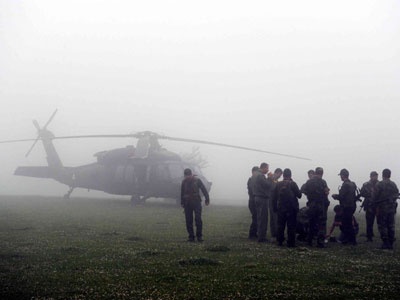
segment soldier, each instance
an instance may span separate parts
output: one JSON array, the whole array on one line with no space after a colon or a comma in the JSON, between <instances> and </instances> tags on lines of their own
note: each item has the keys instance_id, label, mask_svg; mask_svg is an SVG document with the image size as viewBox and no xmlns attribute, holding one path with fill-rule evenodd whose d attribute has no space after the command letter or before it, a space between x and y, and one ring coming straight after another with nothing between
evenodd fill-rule
<instances>
[{"instance_id":1,"label":"soldier","mask_svg":"<svg viewBox=\"0 0 400 300\"><path fill-rule=\"evenodd\" d=\"M326 222L327 218L326 211L326 198L329 193L329 189L325 180L322 179L323 173L323 169L319 166L315 171L315 175L310 179L306 183L303 191L306 195L308 200L307 205L308 208L309 226L307 241L310 246L312 246L312 242L315 235L317 236L317 246L321 248L325 248L324 239L326 231Z\"/></svg>"},{"instance_id":2,"label":"soldier","mask_svg":"<svg viewBox=\"0 0 400 300\"><path fill-rule=\"evenodd\" d=\"M275 239L277 238L277 231L278 223L277 219L278 219L277 213L274 211L273 202L274 201L269 201L269 209L270 225L271 237ZM278 169L275 169L274 173L271 179L272 183L271 192L271 199L273 199L275 187L278 182L279 178L282 176L283 172L281 168L276 168Z\"/></svg>"},{"instance_id":3,"label":"soldier","mask_svg":"<svg viewBox=\"0 0 400 300\"><path fill-rule=\"evenodd\" d=\"M356 193L357 187L355 183L349 180L349 173L347 169L342 169L338 175L340 175L343 182L338 194L333 194L332 198L339 201L339 203L342 209L342 223L344 238L342 244L348 243L352 245L357 245L356 237L353 225L353 216L356 209Z\"/></svg>"},{"instance_id":4,"label":"soldier","mask_svg":"<svg viewBox=\"0 0 400 300\"><path fill-rule=\"evenodd\" d=\"M297 240L305 242L307 238L309 230L309 221L308 212L309 208L306 206L300 209L297 215L296 222L296 226Z\"/></svg>"},{"instance_id":5,"label":"soldier","mask_svg":"<svg viewBox=\"0 0 400 300\"><path fill-rule=\"evenodd\" d=\"M252 179L253 192L255 197L255 201L257 213L257 230L258 242L263 243L267 242L266 234L267 235L268 214L268 210L270 198L270 194L272 185L271 180L268 180L265 175L267 174L268 178L272 178L272 173L269 173L269 165L263 161L260 166L260 167L256 174Z\"/></svg>"},{"instance_id":6,"label":"soldier","mask_svg":"<svg viewBox=\"0 0 400 300\"><path fill-rule=\"evenodd\" d=\"M248 203L248 207L250 211L252 218L252 220L249 231L249 239L256 239L257 237L257 212L255 203L255 199L253 191L253 187L252 185L255 181L251 179L256 176L259 169L257 166L254 166L251 171L252 172L252 176L248 179L247 184L248 193L249 197Z\"/></svg>"},{"instance_id":7,"label":"soldier","mask_svg":"<svg viewBox=\"0 0 400 300\"><path fill-rule=\"evenodd\" d=\"M308 179L310 179L315 175L315 171L311 169L311 171L310 169L307 173L308 177ZM301 188L302 189L300 189L303 194L304 194L305 183L304 183Z\"/></svg>"},{"instance_id":8,"label":"soldier","mask_svg":"<svg viewBox=\"0 0 400 300\"><path fill-rule=\"evenodd\" d=\"M395 216L397 205L397 199L399 195L399 191L396 184L390 180L391 175L391 171L388 169L384 169L382 172L382 181L378 182L376 186L376 193L373 199L373 206L376 210L376 214L378 227L382 241L381 249L393 249L393 243L395 239Z\"/></svg>"},{"instance_id":9,"label":"soldier","mask_svg":"<svg viewBox=\"0 0 400 300\"><path fill-rule=\"evenodd\" d=\"M301 198L301 193L296 182L293 181L291 177L291 170L286 168L283 172L283 181L277 183L275 188L273 200L273 207L278 216L277 223L278 226L277 231L277 240L279 245L282 246L284 239L284 230L287 225L287 247L295 247L296 223L297 214L299 210L299 205L298 198Z\"/></svg>"},{"instance_id":10,"label":"soldier","mask_svg":"<svg viewBox=\"0 0 400 300\"><path fill-rule=\"evenodd\" d=\"M189 235L188 240L190 242L194 242L193 217L193 213L195 218L196 230L196 236L198 241L201 242L203 241L202 234L202 221L201 217L202 209L200 191L201 190L205 198L205 205L208 206L210 202L209 195L203 183L200 179L193 175L191 169L188 168L184 170L184 178L181 185L181 205L184 209L186 225L186 228Z\"/></svg>"},{"instance_id":11,"label":"soldier","mask_svg":"<svg viewBox=\"0 0 400 300\"><path fill-rule=\"evenodd\" d=\"M378 174L375 170L370 173L370 180L364 183L360 191L360 196L364 198L363 202L361 206L365 212L366 224L366 230L367 242L371 242L374 235L373 231L373 227L375 219L375 212L372 206L372 200L376 192L376 185L378 182Z\"/></svg>"}]
</instances>

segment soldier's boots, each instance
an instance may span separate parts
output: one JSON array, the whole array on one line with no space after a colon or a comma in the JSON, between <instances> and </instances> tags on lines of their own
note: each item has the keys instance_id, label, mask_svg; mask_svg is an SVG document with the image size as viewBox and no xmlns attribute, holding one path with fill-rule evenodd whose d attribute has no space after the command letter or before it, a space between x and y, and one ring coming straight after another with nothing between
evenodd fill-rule
<instances>
[{"instance_id":1,"label":"soldier's boots","mask_svg":"<svg viewBox=\"0 0 400 300\"><path fill-rule=\"evenodd\" d=\"M393 243L391 243L388 241L383 241L382 245L381 245L380 249L392 250L393 248Z\"/></svg>"}]
</instances>

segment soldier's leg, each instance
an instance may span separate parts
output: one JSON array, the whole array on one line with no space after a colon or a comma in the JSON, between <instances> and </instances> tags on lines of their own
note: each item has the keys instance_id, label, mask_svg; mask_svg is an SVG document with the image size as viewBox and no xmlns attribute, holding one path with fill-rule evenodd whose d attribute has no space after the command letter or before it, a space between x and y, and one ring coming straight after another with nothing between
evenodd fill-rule
<instances>
[{"instance_id":1,"label":"soldier's leg","mask_svg":"<svg viewBox=\"0 0 400 300\"><path fill-rule=\"evenodd\" d=\"M321 226L324 228L320 229L324 232L324 238L327 232L327 222L328 208L330 204L330 201L327 199L325 199L323 209L323 217Z\"/></svg>"},{"instance_id":2,"label":"soldier's leg","mask_svg":"<svg viewBox=\"0 0 400 300\"><path fill-rule=\"evenodd\" d=\"M269 203L268 207L269 211L270 227L271 237L276 238L277 236L278 220L278 214L273 211L273 202L270 198L268 202Z\"/></svg>"},{"instance_id":3,"label":"soldier's leg","mask_svg":"<svg viewBox=\"0 0 400 300\"><path fill-rule=\"evenodd\" d=\"M308 213L309 221L309 225L307 237L307 241L310 246L312 246L313 239L316 234L317 222L317 217L315 208L310 206Z\"/></svg>"},{"instance_id":4,"label":"soldier's leg","mask_svg":"<svg viewBox=\"0 0 400 300\"><path fill-rule=\"evenodd\" d=\"M390 248L389 247L389 239L388 228L387 223L388 225L388 219L387 214L380 211L378 215L377 216L378 230L379 228L380 236L382 241L382 245L381 248L386 249Z\"/></svg>"},{"instance_id":5,"label":"soldier's leg","mask_svg":"<svg viewBox=\"0 0 400 300\"><path fill-rule=\"evenodd\" d=\"M396 213L392 212L388 214L387 226L388 230L388 242L391 249L393 248L393 244L395 239L395 214Z\"/></svg>"},{"instance_id":6,"label":"soldier's leg","mask_svg":"<svg viewBox=\"0 0 400 300\"><path fill-rule=\"evenodd\" d=\"M318 247L325 247L325 243L324 243L326 232L326 222L327 220L325 208L321 207L321 208L317 213L317 226L318 230L317 235L317 243Z\"/></svg>"},{"instance_id":7,"label":"soldier's leg","mask_svg":"<svg viewBox=\"0 0 400 300\"><path fill-rule=\"evenodd\" d=\"M253 200L252 198L250 201L249 199L249 209L251 214L252 220L249 231L249 238L256 238L257 236L257 211L254 198Z\"/></svg>"},{"instance_id":8,"label":"soldier's leg","mask_svg":"<svg viewBox=\"0 0 400 300\"><path fill-rule=\"evenodd\" d=\"M278 244L281 246L284 240L284 232L286 221L286 215L284 212L278 211L277 216L277 236L276 236Z\"/></svg>"},{"instance_id":9,"label":"soldier's leg","mask_svg":"<svg viewBox=\"0 0 400 300\"><path fill-rule=\"evenodd\" d=\"M188 237L190 241L194 240L193 220L193 207L190 203L186 204L184 210L185 214L186 228L188 233Z\"/></svg>"},{"instance_id":10,"label":"soldier's leg","mask_svg":"<svg viewBox=\"0 0 400 300\"><path fill-rule=\"evenodd\" d=\"M255 198L256 201L257 213L257 229L258 241L261 242L265 242L267 241L266 236L267 228L268 216L268 212L267 207L268 203L266 198L258 197Z\"/></svg>"},{"instance_id":11,"label":"soldier's leg","mask_svg":"<svg viewBox=\"0 0 400 300\"><path fill-rule=\"evenodd\" d=\"M196 229L196 236L199 241L202 240L202 224L203 226L201 214L202 214L202 206L200 201L195 203L194 208L195 221Z\"/></svg>"},{"instance_id":12,"label":"soldier's leg","mask_svg":"<svg viewBox=\"0 0 400 300\"><path fill-rule=\"evenodd\" d=\"M367 209L365 212L366 224L366 233L367 239L368 241L372 241L372 237L374 236L373 231L373 227L375 218L375 214L371 209Z\"/></svg>"},{"instance_id":13,"label":"soldier's leg","mask_svg":"<svg viewBox=\"0 0 400 300\"><path fill-rule=\"evenodd\" d=\"M287 217L287 231L288 241L287 243L288 247L294 247L295 245L295 239L297 222L296 221L297 212L294 210L288 214Z\"/></svg>"},{"instance_id":14,"label":"soldier's leg","mask_svg":"<svg viewBox=\"0 0 400 300\"><path fill-rule=\"evenodd\" d=\"M342 222L343 230L345 235L345 239L351 244L355 244L356 242L354 229L352 221L353 221L353 217L354 209L351 207L344 207L343 209Z\"/></svg>"}]
</instances>

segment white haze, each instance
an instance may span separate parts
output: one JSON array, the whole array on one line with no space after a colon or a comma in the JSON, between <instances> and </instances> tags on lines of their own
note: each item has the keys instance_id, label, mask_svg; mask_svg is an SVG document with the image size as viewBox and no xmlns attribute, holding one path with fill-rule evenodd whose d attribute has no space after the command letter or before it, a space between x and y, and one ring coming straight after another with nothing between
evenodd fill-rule
<instances>
[{"instance_id":1,"label":"white haze","mask_svg":"<svg viewBox=\"0 0 400 300\"><path fill-rule=\"evenodd\" d=\"M400 183L398 124L400 85L400 2L396 1L154 1L66 1L46 0L14 1L0 0L0 140L37 137L31 121L36 118L42 126L55 109L60 110L49 127L56 135L126 133L149 130L171 136L212 141L308 157L313 161L306 161L246 151L200 145L200 151L210 164L203 172L213 184L211 196L218 203L247 204L246 183L252 166L264 161L270 163L271 167L291 168L294 180L301 184L305 181L307 169L324 166L326 180L334 192L341 183L337 173L345 166L350 172L350 177L359 185L368 179L370 170L392 169L393 180ZM17 194L63 195L68 187L50 180L12 176L18 165L46 165L45 156L42 145L38 144L29 157L24 157L31 143L1 144L0 194ZM64 165L75 166L94 161L93 153L127 145L135 140L99 140L55 141ZM176 152L187 152L197 145L177 142L161 142L165 147ZM76 190L73 195L96 196L104 194Z\"/></svg>"}]
</instances>

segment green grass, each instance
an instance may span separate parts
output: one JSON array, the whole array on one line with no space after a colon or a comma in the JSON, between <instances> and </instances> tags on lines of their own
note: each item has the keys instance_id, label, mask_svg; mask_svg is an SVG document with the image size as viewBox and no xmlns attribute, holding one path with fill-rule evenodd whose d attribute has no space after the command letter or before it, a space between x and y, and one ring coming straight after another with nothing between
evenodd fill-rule
<instances>
[{"instance_id":1,"label":"green grass","mask_svg":"<svg viewBox=\"0 0 400 300\"><path fill-rule=\"evenodd\" d=\"M239 299L311 299L396 299L400 290L400 255L398 251L385 251L376 249L380 244L378 239L373 243L364 243L365 238L359 237L360 244L355 247L331 243L326 249L308 248L301 244L295 249L282 248L272 244L259 244L247 239L250 216L247 207L211 206L203 209L204 233L205 243L187 243L182 210L171 203L149 203L144 206L131 207L128 200L92 199L76 199L64 200L59 198L0 196L0 299ZM356 214L360 224L360 233L364 233L364 214Z\"/></svg>"}]
</instances>

